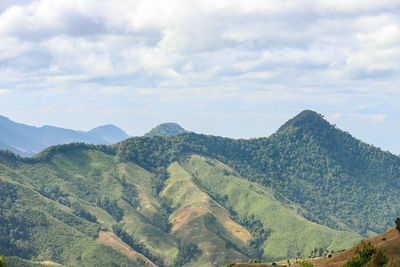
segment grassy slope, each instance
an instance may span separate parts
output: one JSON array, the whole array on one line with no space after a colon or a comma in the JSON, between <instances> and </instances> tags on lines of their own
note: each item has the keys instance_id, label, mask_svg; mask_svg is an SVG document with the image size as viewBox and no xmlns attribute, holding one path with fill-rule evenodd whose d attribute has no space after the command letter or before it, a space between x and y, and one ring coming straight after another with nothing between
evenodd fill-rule
<instances>
[{"instance_id":1,"label":"grassy slope","mask_svg":"<svg viewBox=\"0 0 400 267\"><path fill-rule=\"evenodd\" d=\"M214 266L231 260L236 261L241 261L246 260L246 257L232 247L231 243L235 243L239 246L244 246L243 242L232 234L231 230L244 232L246 234L241 238L247 241L250 236L246 229L230 220L228 211L210 198L207 194L201 191L191 180L190 174L183 169L178 163L173 163L168 169L170 176L161 195L170 200L175 211L170 217L172 224L171 234L176 238L180 240L197 244L202 251L202 255L194 262L187 264L187 266ZM214 225L231 224L231 229L226 229L225 234L210 226L210 224ZM213 222L213 216L215 219L218 223Z\"/></svg>"},{"instance_id":2,"label":"grassy slope","mask_svg":"<svg viewBox=\"0 0 400 267\"><path fill-rule=\"evenodd\" d=\"M137 210L134 210L125 203L121 203L121 207L124 209L125 215L123 222L125 225L124 230L137 237L148 245L150 251L160 256L165 260L167 264L172 264L178 252L176 241L168 234L150 224L150 220L157 210L160 205L157 199L153 195L151 187L151 182L152 174L136 165L131 163L123 163L118 166L119 171L124 174L128 182L134 184L139 191L141 200L141 203Z\"/></svg>"},{"instance_id":3,"label":"grassy slope","mask_svg":"<svg viewBox=\"0 0 400 267\"><path fill-rule=\"evenodd\" d=\"M295 256L297 252L307 254L315 247L321 247L331 249L339 249L346 248L362 238L357 234L349 232L335 231L327 227L318 225L307 221L296 213L297 207L292 204L284 205L275 199L272 191L261 186L250 182L240 177L231 169L227 166L217 161L208 159L198 156L193 156L187 161L183 165L188 172L195 173L205 186L220 196L227 196L227 204L235 210L239 217L246 217L253 214L257 219L262 221L266 229L270 228L272 233L265 245L265 256L271 259L275 259L284 258L290 256Z\"/></svg>"},{"instance_id":4,"label":"grassy slope","mask_svg":"<svg viewBox=\"0 0 400 267\"><path fill-rule=\"evenodd\" d=\"M119 205L124 211L125 216L122 221L124 225L124 230L145 243L151 252L165 259L167 263L172 263L178 251L174 240L166 233L151 225L149 221L159 205L158 201L152 196L150 182L152 174L132 163L117 163L114 157L103 153L99 151L89 150L74 150L68 153L58 154L52 159L52 163L57 173L67 177L73 177L79 181L71 181L71 182L63 180L62 183L66 183L64 189L86 201L91 202L89 211L94 215L99 216L99 222L103 222L111 231L111 226L117 222L107 213L95 206L93 202L96 196L107 197L118 200ZM138 210L133 209L130 205L121 199L122 195L122 188L118 179L123 175L126 179L127 183L134 184L138 190L142 201ZM89 190L83 190L93 192L93 196L82 194L82 187L90 186ZM87 180L82 183L79 180Z\"/></svg>"}]
</instances>

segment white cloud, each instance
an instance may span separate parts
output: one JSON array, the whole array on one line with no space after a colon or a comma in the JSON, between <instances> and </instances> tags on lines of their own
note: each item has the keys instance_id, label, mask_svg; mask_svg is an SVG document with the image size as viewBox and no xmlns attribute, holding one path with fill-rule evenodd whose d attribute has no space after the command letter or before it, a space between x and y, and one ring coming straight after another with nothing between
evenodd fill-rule
<instances>
[{"instance_id":1,"label":"white cloud","mask_svg":"<svg viewBox=\"0 0 400 267\"><path fill-rule=\"evenodd\" d=\"M272 97L292 101L300 96L310 99L317 99L321 95L333 103L345 95L358 95L367 93L379 97L385 92L396 92L400 70L400 44L399 1L313 0L298 1L258 0L243 1L237 0L168 1L152 0L126 0L112 1L82 0L78 1L60 0L15 1L5 1L0 10L0 87L21 90L25 88L59 88L55 91L65 94L69 90L97 90L101 93L116 94L120 89L149 88L163 87L165 91L184 88L189 91L201 88L208 92L212 88L225 88L221 95L231 95L260 102Z\"/></svg>"},{"instance_id":2,"label":"white cloud","mask_svg":"<svg viewBox=\"0 0 400 267\"><path fill-rule=\"evenodd\" d=\"M385 114L362 114L350 113L349 116L358 120L363 120L370 121L375 123L379 123L385 121L387 117L387 115Z\"/></svg>"},{"instance_id":3,"label":"white cloud","mask_svg":"<svg viewBox=\"0 0 400 267\"><path fill-rule=\"evenodd\" d=\"M30 44L26 42L20 42L17 38L11 37L6 37L0 37L0 60L3 60L13 58L18 56L31 50L32 48Z\"/></svg>"},{"instance_id":4,"label":"white cloud","mask_svg":"<svg viewBox=\"0 0 400 267\"><path fill-rule=\"evenodd\" d=\"M400 3L395 0L382 0L378 1L370 0L362 0L364 1L356 0L338 0L334 1L326 0L321 0L319 1L314 1L316 5L322 10L327 9L325 10L331 11L351 13L374 12L379 11L392 10L399 7Z\"/></svg>"}]
</instances>

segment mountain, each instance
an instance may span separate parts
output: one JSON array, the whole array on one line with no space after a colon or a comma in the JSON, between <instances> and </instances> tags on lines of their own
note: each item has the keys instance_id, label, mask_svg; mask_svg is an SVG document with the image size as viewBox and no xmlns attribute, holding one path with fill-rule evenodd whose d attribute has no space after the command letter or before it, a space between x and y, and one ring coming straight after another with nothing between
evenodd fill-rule
<instances>
[{"instance_id":1,"label":"mountain","mask_svg":"<svg viewBox=\"0 0 400 267\"><path fill-rule=\"evenodd\" d=\"M276 144L282 144L280 154L269 167L273 166L279 161L279 168L275 175L276 179L270 180L271 184L290 199L318 215L311 219L319 223L325 224L336 229L345 229L349 227L364 235L372 235L383 232L392 225L392 219L400 212L399 208L391 209L400 201L398 194L400 187L400 158L390 153L366 144L328 123L321 115L311 111L305 111L286 123L269 140ZM268 182L267 178L263 178L262 182ZM354 215L354 210L360 211Z\"/></svg>"},{"instance_id":2,"label":"mountain","mask_svg":"<svg viewBox=\"0 0 400 267\"><path fill-rule=\"evenodd\" d=\"M125 139L129 138L129 137L124 131L117 127L113 125L109 124L110 125L99 126L87 132L87 134L98 140L105 140L102 142L93 142L96 144L113 144Z\"/></svg>"},{"instance_id":3,"label":"mountain","mask_svg":"<svg viewBox=\"0 0 400 267\"><path fill-rule=\"evenodd\" d=\"M179 125L180 124L172 123L163 123L152 129L152 130L145 134L145 136L149 137L156 136L161 136L178 135L183 134L188 132Z\"/></svg>"},{"instance_id":4,"label":"mountain","mask_svg":"<svg viewBox=\"0 0 400 267\"><path fill-rule=\"evenodd\" d=\"M0 148L4 149L8 149L22 156L32 156L48 147L53 145L64 144L74 142L81 142L97 144L112 144L130 137L125 132L113 125L106 125L95 128L87 132L70 130L51 126L35 127L22 124L16 123L3 116L0 116Z\"/></svg>"},{"instance_id":5,"label":"mountain","mask_svg":"<svg viewBox=\"0 0 400 267\"><path fill-rule=\"evenodd\" d=\"M31 158L21 158L8 151L0 151L0 253L36 261L48 260L68 266L92 266L107 260L107 265L172 266L217 266L233 262L245 262L260 255L266 260L273 261L295 257L299 254L307 256L316 247L335 251L347 248L362 239L385 231L399 214L400 176L400 158L357 140L329 123L318 112L304 111L284 125L270 137L239 140L192 133L165 136L133 137L110 146L75 143L50 147Z\"/></svg>"}]
</instances>

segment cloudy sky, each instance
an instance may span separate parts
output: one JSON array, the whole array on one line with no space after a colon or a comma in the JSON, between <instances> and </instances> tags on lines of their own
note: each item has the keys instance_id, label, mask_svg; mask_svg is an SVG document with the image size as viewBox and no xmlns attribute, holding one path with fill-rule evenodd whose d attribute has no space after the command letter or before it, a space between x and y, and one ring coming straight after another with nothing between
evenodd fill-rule
<instances>
[{"instance_id":1,"label":"cloudy sky","mask_svg":"<svg viewBox=\"0 0 400 267\"><path fill-rule=\"evenodd\" d=\"M0 114L15 121L37 126L52 125L68 128L86 130L102 124L114 123L131 135L141 135L161 122L174 121L191 131L237 138L268 136L287 120L304 109L314 109L342 129L367 142L399 154L400 110L400 0L146 0L0 0Z\"/></svg>"}]
</instances>

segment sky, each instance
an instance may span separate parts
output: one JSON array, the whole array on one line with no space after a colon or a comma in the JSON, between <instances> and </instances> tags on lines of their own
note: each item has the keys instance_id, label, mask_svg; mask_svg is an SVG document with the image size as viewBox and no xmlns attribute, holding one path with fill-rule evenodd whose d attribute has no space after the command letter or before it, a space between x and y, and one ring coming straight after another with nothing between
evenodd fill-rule
<instances>
[{"instance_id":1,"label":"sky","mask_svg":"<svg viewBox=\"0 0 400 267\"><path fill-rule=\"evenodd\" d=\"M88 130L99 125L114 124L133 136L142 135L158 124L164 122L176 122L186 129L195 132L237 138L268 136L274 132L286 121L306 108L322 114L332 123L362 140L396 154L400 153L399 133L400 129L400 0L136 0L0 0L0 114L18 122L37 126L50 125L73 129Z\"/></svg>"}]
</instances>

